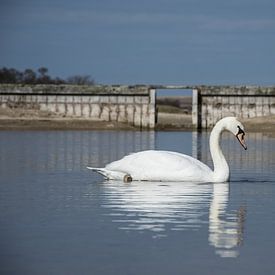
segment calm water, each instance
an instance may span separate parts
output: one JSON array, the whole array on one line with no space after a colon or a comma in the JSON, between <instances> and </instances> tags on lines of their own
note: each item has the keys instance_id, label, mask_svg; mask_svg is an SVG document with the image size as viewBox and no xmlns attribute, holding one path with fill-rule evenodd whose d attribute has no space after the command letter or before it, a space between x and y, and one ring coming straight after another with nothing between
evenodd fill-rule
<instances>
[{"instance_id":1,"label":"calm water","mask_svg":"<svg viewBox=\"0 0 275 275\"><path fill-rule=\"evenodd\" d=\"M252 133L247 135L249 150L244 152L233 136L224 135L222 145L230 165L232 176L230 182L221 184L165 183L138 183L104 182L100 176L86 169L86 165L102 166L131 152L147 149L166 149L186 153L198 158L211 165L211 161L208 149L208 133L199 134L190 132L166 132L58 131L1 131L0 136L0 265L0 274L274 274L275 234L275 139L259 133Z\"/></svg>"}]
</instances>

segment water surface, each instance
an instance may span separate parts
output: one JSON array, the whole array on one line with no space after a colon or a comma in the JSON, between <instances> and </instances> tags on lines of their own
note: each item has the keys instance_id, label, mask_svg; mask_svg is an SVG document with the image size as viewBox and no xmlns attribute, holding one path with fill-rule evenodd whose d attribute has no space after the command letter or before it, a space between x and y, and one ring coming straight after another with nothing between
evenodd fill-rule
<instances>
[{"instance_id":1,"label":"water surface","mask_svg":"<svg viewBox=\"0 0 275 275\"><path fill-rule=\"evenodd\" d=\"M183 132L76 131L1 131L0 136L0 248L0 274L257 274L272 274L274 270L275 239L274 235L275 221L275 139L261 133L248 133L248 151L243 151L233 136L224 135L222 145L231 169L231 179L229 183L213 184L176 183L156 182L139 183L105 182L102 177L86 169L86 165L102 166L131 152L148 149L172 150L192 155L212 166L208 146L208 133Z\"/></svg>"}]
</instances>

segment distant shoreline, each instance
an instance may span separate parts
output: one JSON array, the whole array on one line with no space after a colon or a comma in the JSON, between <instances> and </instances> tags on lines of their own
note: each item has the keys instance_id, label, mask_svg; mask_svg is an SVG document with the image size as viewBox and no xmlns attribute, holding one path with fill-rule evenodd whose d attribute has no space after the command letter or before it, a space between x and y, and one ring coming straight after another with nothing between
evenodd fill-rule
<instances>
[{"instance_id":1,"label":"distant shoreline","mask_svg":"<svg viewBox=\"0 0 275 275\"><path fill-rule=\"evenodd\" d=\"M124 123L100 121L92 121L88 119L74 118L60 118L30 117L6 117L0 116L0 131L3 130L126 130L139 131L139 128ZM182 115L186 122L182 121L180 115L166 114L163 113L159 116L162 117L162 122L158 124L155 129L157 131L188 131L193 130L192 124L190 123L191 115ZM266 132L275 133L275 116L271 116L269 117L261 117L249 119L241 119L247 132ZM174 120L175 116L178 118Z\"/></svg>"}]
</instances>

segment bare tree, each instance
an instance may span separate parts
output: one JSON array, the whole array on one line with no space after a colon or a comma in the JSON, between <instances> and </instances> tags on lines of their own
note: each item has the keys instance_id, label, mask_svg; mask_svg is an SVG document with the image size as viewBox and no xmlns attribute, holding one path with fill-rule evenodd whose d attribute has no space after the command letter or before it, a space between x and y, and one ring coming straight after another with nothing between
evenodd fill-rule
<instances>
[{"instance_id":1,"label":"bare tree","mask_svg":"<svg viewBox=\"0 0 275 275\"><path fill-rule=\"evenodd\" d=\"M94 85L95 83L94 79L90 78L92 77L88 75L74 75L76 76L72 76L67 79L67 83L69 84L82 85Z\"/></svg>"},{"instance_id":2,"label":"bare tree","mask_svg":"<svg viewBox=\"0 0 275 275\"><path fill-rule=\"evenodd\" d=\"M48 69L45 67L40 67L38 70L39 73L41 77L45 77L48 72Z\"/></svg>"},{"instance_id":3,"label":"bare tree","mask_svg":"<svg viewBox=\"0 0 275 275\"><path fill-rule=\"evenodd\" d=\"M36 73L31 69L26 69L23 74L24 82L24 83L29 84L35 84L36 82Z\"/></svg>"},{"instance_id":4,"label":"bare tree","mask_svg":"<svg viewBox=\"0 0 275 275\"><path fill-rule=\"evenodd\" d=\"M67 80L57 77L53 78L48 75L48 69L45 67L40 67L36 72L31 69L26 69L22 72L12 68L2 67L4 68L0 68L0 83L12 83L35 84L63 84L86 85L94 85L95 83L91 76L87 75L77 75L69 77Z\"/></svg>"},{"instance_id":5,"label":"bare tree","mask_svg":"<svg viewBox=\"0 0 275 275\"><path fill-rule=\"evenodd\" d=\"M39 78L37 79L37 83L45 84L49 84L53 82L53 81L50 76L47 75L48 71L49 70L45 67L42 67L38 69L39 74Z\"/></svg>"},{"instance_id":6,"label":"bare tree","mask_svg":"<svg viewBox=\"0 0 275 275\"><path fill-rule=\"evenodd\" d=\"M15 69L11 68L9 69L5 67L4 66L1 70L0 68L0 83L21 83L23 78L23 73L20 72Z\"/></svg>"}]
</instances>

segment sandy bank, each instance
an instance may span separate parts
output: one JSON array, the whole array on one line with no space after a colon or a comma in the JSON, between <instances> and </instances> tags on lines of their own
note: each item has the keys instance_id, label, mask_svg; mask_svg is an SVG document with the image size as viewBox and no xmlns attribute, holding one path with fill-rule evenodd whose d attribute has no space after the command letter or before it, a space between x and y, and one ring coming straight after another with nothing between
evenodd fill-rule
<instances>
[{"instance_id":1,"label":"sandy bank","mask_svg":"<svg viewBox=\"0 0 275 275\"><path fill-rule=\"evenodd\" d=\"M256 118L242 119L242 121L247 131L260 132L271 132L275 133L275 115L271 116L259 117Z\"/></svg>"},{"instance_id":2,"label":"sandy bank","mask_svg":"<svg viewBox=\"0 0 275 275\"><path fill-rule=\"evenodd\" d=\"M4 119L0 118L0 130L138 130L132 126L126 124L114 122L95 121L80 119L61 119L55 118L49 119L37 118L39 119L19 118L14 118Z\"/></svg>"}]
</instances>

